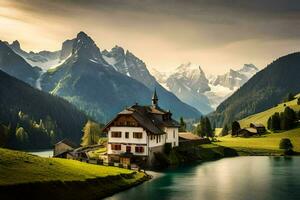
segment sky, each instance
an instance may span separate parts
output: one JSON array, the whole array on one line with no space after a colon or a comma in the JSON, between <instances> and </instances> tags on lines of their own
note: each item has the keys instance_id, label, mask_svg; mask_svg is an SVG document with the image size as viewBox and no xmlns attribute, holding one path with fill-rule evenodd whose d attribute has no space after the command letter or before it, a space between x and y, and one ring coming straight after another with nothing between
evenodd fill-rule
<instances>
[{"instance_id":1,"label":"sky","mask_svg":"<svg viewBox=\"0 0 300 200\"><path fill-rule=\"evenodd\" d=\"M300 49L300 0L178 0L52 0L0 0L0 40L11 42L16 39L20 41L22 48L28 51L57 50L61 48L62 42L75 37L78 32L83 31L93 38L101 50L110 49L116 45L120 46L132 52L146 63L147 67L154 68L160 71L171 71L181 64L189 62L200 65L206 73L215 74L221 74L231 69L238 69L245 63L252 63L261 69L277 58Z\"/></svg>"}]
</instances>

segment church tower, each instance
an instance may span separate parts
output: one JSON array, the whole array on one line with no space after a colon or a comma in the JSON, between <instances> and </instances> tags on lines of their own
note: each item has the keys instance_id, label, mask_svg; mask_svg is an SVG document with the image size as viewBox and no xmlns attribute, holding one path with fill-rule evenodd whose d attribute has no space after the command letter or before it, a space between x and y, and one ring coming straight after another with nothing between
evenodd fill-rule
<instances>
[{"instance_id":1,"label":"church tower","mask_svg":"<svg viewBox=\"0 0 300 200\"><path fill-rule=\"evenodd\" d=\"M156 87L155 89L152 97L152 106L155 108L159 107L158 106L158 99L156 91Z\"/></svg>"}]
</instances>

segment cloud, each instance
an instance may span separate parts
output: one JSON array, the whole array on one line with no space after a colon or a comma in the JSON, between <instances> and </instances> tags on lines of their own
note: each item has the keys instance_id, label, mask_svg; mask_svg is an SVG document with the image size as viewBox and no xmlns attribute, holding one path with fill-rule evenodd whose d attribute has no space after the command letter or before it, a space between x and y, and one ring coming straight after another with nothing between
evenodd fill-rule
<instances>
[{"instance_id":1,"label":"cloud","mask_svg":"<svg viewBox=\"0 0 300 200\"><path fill-rule=\"evenodd\" d=\"M253 51L256 45L267 42L271 44L285 43L285 48L293 41L298 41L300 37L300 1L296 0L187 0L93 0L87 1L83 0L0 0L0 8L5 7L17 11L19 15L4 16L27 23L31 30L27 30L22 26L15 26L13 30L19 32L12 34L24 40L27 48L39 49L44 47L46 42L49 49L59 48L63 40L74 36L80 30L86 31L94 38L101 48L109 48L117 44L124 46L139 55L151 65L171 66L176 62L186 62L190 55L191 61L204 62L211 70L216 63L210 60L214 51L217 57L223 57L227 54L228 46L234 52L242 48L247 49L250 45ZM231 60L223 59L226 66L235 63L249 62L245 51L243 55L238 53L236 58L229 56ZM268 54L275 55L274 50L268 45L269 49L263 48L268 52L257 54L257 59L253 59L254 64L265 65L262 61ZM8 30L0 31L0 36L11 39L7 36ZM37 35L34 42L29 43L34 40L27 35ZM234 44L239 43L239 48ZM165 55L164 60L160 55ZM207 52L211 52L209 57ZM197 55L200 59L196 59Z\"/></svg>"}]
</instances>

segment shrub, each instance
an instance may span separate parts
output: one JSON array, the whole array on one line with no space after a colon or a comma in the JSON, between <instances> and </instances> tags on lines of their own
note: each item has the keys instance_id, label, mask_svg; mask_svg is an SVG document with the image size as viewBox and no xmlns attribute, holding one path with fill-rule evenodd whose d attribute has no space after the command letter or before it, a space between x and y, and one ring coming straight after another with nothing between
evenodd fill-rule
<instances>
[{"instance_id":1,"label":"shrub","mask_svg":"<svg viewBox=\"0 0 300 200\"><path fill-rule=\"evenodd\" d=\"M293 146L290 140L291 139L286 138L282 138L280 141L279 148L284 150L287 151L294 149L293 148Z\"/></svg>"}]
</instances>

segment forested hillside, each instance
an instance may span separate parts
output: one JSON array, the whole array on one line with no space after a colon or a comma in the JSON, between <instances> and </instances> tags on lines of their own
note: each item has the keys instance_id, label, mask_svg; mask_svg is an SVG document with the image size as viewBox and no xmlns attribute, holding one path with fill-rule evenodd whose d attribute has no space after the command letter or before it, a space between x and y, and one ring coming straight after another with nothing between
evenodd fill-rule
<instances>
[{"instance_id":1,"label":"forested hillside","mask_svg":"<svg viewBox=\"0 0 300 200\"><path fill-rule=\"evenodd\" d=\"M54 143L64 138L68 138L73 141L79 143L82 133L82 128L87 120L87 116L78 110L72 105L63 99L46 93L33 88L25 83L1 71L0 72L0 146L25 149L42 148L49 148Z\"/></svg>"},{"instance_id":2,"label":"forested hillside","mask_svg":"<svg viewBox=\"0 0 300 200\"><path fill-rule=\"evenodd\" d=\"M300 72L300 53L294 53L282 57L276 60L255 75L245 84L231 96L220 105L215 112L209 115L209 116L219 127L230 123L235 120L239 120L245 117L255 113L261 112L281 102L285 98L288 93L296 94L300 92L300 80L299 76Z\"/></svg>"}]
</instances>

